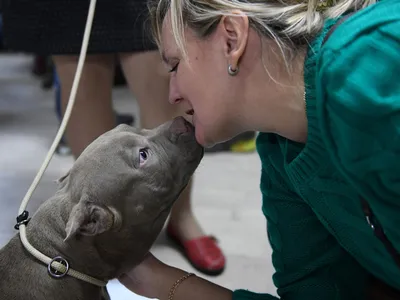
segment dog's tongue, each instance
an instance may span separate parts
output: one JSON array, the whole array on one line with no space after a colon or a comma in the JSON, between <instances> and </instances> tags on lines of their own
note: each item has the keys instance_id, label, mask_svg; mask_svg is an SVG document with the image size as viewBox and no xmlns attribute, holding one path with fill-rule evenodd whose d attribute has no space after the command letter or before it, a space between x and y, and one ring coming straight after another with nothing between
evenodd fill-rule
<instances>
[{"instance_id":1,"label":"dog's tongue","mask_svg":"<svg viewBox=\"0 0 400 300\"><path fill-rule=\"evenodd\" d=\"M178 117L173 120L171 127L172 132L176 133L177 134L185 133L194 131L194 129L193 125L184 118L182 117Z\"/></svg>"}]
</instances>

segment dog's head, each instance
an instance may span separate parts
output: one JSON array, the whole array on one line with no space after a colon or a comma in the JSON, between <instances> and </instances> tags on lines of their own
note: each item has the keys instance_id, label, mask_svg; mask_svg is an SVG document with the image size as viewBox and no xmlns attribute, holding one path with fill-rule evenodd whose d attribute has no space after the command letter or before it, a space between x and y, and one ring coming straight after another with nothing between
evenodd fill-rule
<instances>
[{"instance_id":1,"label":"dog's head","mask_svg":"<svg viewBox=\"0 0 400 300\"><path fill-rule=\"evenodd\" d=\"M160 231L174 202L188 183L203 156L203 148L196 142L193 126L183 118L179 117L152 130L139 130L126 125L121 125L99 137L85 149L66 176L60 179L60 193L72 201L72 209L67 223L65 241L101 236L110 242L115 242L125 240L126 246L135 239L136 248L141 244L145 248L152 244Z\"/></svg>"}]
</instances>

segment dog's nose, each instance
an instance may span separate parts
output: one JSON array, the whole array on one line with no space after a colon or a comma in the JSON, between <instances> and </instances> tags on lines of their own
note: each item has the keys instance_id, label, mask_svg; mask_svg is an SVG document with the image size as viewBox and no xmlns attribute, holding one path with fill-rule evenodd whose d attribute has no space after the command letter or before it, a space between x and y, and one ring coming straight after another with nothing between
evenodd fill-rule
<instances>
[{"instance_id":1,"label":"dog's nose","mask_svg":"<svg viewBox=\"0 0 400 300\"><path fill-rule=\"evenodd\" d=\"M170 130L175 134L181 134L190 132L194 132L194 128L193 125L184 118L182 117L178 117L174 119L171 125Z\"/></svg>"}]
</instances>

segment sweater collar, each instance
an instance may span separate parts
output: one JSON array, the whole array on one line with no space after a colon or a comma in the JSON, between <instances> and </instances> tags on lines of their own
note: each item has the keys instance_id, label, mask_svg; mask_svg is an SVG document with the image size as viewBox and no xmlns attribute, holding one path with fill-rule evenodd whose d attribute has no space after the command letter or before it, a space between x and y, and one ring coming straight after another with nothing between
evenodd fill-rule
<instances>
[{"instance_id":1,"label":"sweater collar","mask_svg":"<svg viewBox=\"0 0 400 300\"><path fill-rule=\"evenodd\" d=\"M309 46L304 64L304 76L305 92L306 110L308 125L308 132L307 141L305 145L299 153L287 166L287 172L292 182L303 183L312 179L325 164L326 160L325 155L325 149L321 134L319 127L319 122L317 112L316 81L317 71L317 64L323 40L325 36L337 20L327 20L323 28L318 36L317 35ZM287 147L292 147L297 145L287 145ZM287 141L287 143L292 143L294 142Z\"/></svg>"}]
</instances>

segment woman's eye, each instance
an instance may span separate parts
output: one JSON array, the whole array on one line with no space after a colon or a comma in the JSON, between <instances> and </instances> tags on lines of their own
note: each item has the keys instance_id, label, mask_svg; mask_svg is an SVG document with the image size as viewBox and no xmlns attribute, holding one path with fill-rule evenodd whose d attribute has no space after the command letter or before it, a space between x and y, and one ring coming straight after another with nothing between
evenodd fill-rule
<instances>
[{"instance_id":1,"label":"woman's eye","mask_svg":"<svg viewBox=\"0 0 400 300\"><path fill-rule=\"evenodd\" d=\"M143 165L147 160L149 155L148 154L148 150L146 149L140 149L139 152L140 161L140 165Z\"/></svg>"},{"instance_id":2,"label":"woman's eye","mask_svg":"<svg viewBox=\"0 0 400 300\"><path fill-rule=\"evenodd\" d=\"M173 68L169 70L169 73L172 73L177 71L179 63L177 63Z\"/></svg>"}]
</instances>

